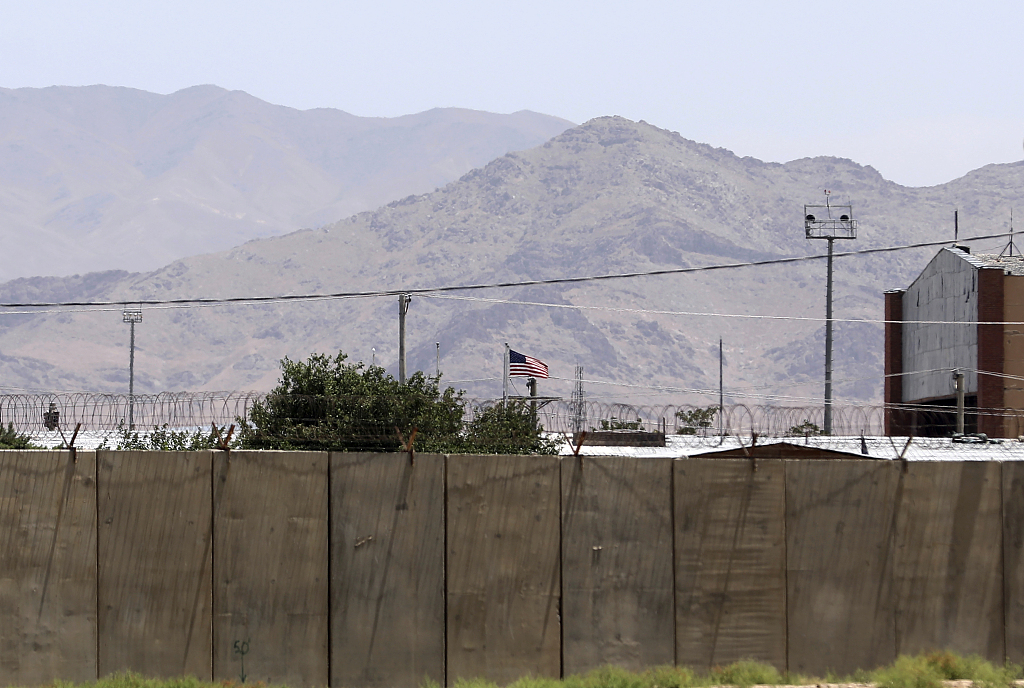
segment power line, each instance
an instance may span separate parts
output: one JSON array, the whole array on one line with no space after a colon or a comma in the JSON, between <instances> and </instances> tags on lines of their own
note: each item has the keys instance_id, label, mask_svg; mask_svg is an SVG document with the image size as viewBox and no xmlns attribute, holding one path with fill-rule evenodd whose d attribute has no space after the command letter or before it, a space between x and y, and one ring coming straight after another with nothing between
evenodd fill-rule
<instances>
[{"instance_id":1,"label":"power line","mask_svg":"<svg viewBox=\"0 0 1024 688\"><path fill-rule=\"evenodd\" d=\"M820 317L723 313L700 311L682 311L604 306L596 306L527 301L480 297L425 294L423 298L516 305L583 310L592 310L641 314L696 317L712 317L766 320L823 322L828 319ZM890 320L863 318L832 318L833 322L879 324L914 324L995 325L1024 325L1024 321L969 321L961 320L953 321L931 320Z\"/></svg>"},{"instance_id":2,"label":"power line","mask_svg":"<svg viewBox=\"0 0 1024 688\"><path fill-rule=\"evenodd\" d=\"M695 273L796 263L826 259L826 255L802 256L736 263L575 277L529 280L419 288L292 295L214 298L130 300L130 303L148 307L163 306L186 306L248 304L354 298L384 297L405 294L423 295L427 294L516 287L583 283L645 277ZM66 302L26 302L0 303L0 308L109 307L123 305L126 301L70 301ZM949 240L936 241L835 253L834 257L847 257L947 245ZM964 242L1007 237L1008 232L964 238Z\"/></svg>"}]
</instances>

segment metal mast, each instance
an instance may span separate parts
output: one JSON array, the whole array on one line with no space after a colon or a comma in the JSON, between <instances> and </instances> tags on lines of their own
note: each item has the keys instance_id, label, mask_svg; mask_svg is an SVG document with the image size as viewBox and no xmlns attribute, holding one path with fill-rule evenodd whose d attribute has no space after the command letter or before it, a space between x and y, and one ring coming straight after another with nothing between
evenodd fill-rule
<instances>
[{"instance_id":1,"label":"metal mast","mask_svg":"<svg viewBox=\"0 0 1024 688\"><path fill-rule=\"evenodd\" d=\"M128 426L129 430L134 430L134 369L135 347L135 324L142 321L142 313L141 308L130 309L126 306L123 310L123 322L130 324L130 353L129 376L129 395Z\"/></svg>"},{"instance_id":2,"label":"metal mast","mask_svg":"<svg viewBox=\"0 0 1024 688\"><path fill-rule=\"evenodd\" d=\"M570 406L571 421L574 434L577 434L586 430L587 416L585 395L583 387L583 368L580 364L575 366L575 383Z\"/></svg>"},{"instance_id":3,"label":"metal mast","mask_svg":"<svg viewBox=\"0 0 1024 688\"><path fill-rule=\"evenodd\" d=\"M827 435L832 434L832 392L833 300L833 244L836 239L856 239L857 220L853 219L852 205L842 205L832 206L829 201L830 191L825 190L826 201L824 205L804 205L805 235L807 239L824 239L828 240L826 304L825 361L824 401L824 418L822 432Z\"/></svg>"}]
</instances>

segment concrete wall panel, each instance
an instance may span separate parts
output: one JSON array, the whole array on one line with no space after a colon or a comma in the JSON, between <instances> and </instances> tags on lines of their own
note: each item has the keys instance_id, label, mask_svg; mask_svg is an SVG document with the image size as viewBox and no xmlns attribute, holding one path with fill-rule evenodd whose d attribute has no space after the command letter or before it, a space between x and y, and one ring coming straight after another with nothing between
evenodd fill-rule
<instances>
[{"instance_id":1,"label":"concrete wall panel","mask_svg":"<svg viewBox=\"0 0 1024 688\"><path fill-rule=\"evenodd\" d=\"M677 663L701 669L742 659L756 659L786 669L785 551L785 496L784 463L779 460L759 460L756 465L749 459L693 459L674 462Z\"/></svg>"},{"instance_id":2,"label":"concrete wall panel","mask_svg":"<svg viewBox=\"0 0 1024 688\"><path fill-rule=\"evenodd\" d=\"M558 456L449 456L448 461L447 492L447 679L450 686L459 678L483 677L504 685L524 675L558 677L560 673L559 587L560 575L560 489Z\"/></svg>"},{"instance_id":3,"label":"concrete wall panel","mask_svg":"<svg viewBox=\"0 0 1024 688\"><path fill-rule=\"evenodd\" d=\"M76 461L69 452L4 450L0 452L0 676L6 685L42 685L60 679L79 683L97 679L96 642L95 453L78 451Z\"/></svg>"},{"instance_id":4,"label":"concrete wall panel","mask_svg":"<svg viewBox=\"0 0 1024 688\"><path fill-rule=\"evenodd\" d=\"M444 526L444 456L417 454L413 463L406 454L365 454L331 453L331 609L332 613L331 686L418 688L426 678L443 685L445 681Z\"/></svg>"},{"instance_id":5,"label":"concrete wall panel","mask_svg":"<svg viewBox=\"0 0 1024 688\"><path fill-rule=\"evenodd\" d=\"M561 466L562 504L562 586L563 666L565 674L578 674L610 663L635 671L675 662L672 502L672 461L667 459L638 460L630 457L563 458Z\"/></svg>"},{"instance_id":6,"label":"concrete wall panel","mask_svg":"<svg viewBox=\"0 0 1024 688\"><path fill-rule=\"evenodd\" d=\"M1003 539L1004 565L1003 570L1004 590L1005 645L1008 661L1020 664L1024 659L1024 463L1006 462L1001 465L1002 477Z\"/></svg>"},{"instance_id":7,"label":"concrete wall panel","mask_svg":"<svg viewBox=\"0 0 1024 688\"><path fill-rule=\"evenodd\" d=\"M319 452L251 452L217 453L214 460L215 544L214 571L214 678L304 686L320 686L328 684L328 454Z\"/></svg>"},{"instance_id":8,"label":"concrete wall panel","mask_svg":"<svg viewBox=\"0 0 1024 688\"><path fill-rule=\"evenodd\" d=\"M880 666L895 660L894 607L892 580L894 502L897 497L900 465L889 461L854 460L786 461L787 509L786 514L788 583L787 598L789 625L789 670L820 675L829 670L844 673Z\"/></svg>"},{"instance_id":9,"label":"concrete wall panel","mask_svg":"<svg viewBox=\"0 0 1024 688\"><path fill-rule=\"evenodd\" d=\"M897 651L901 654L911 654L937 648L947 648L962 653L975 653L1002 664L1004 658L1001 501L1002 483L999 463L991 462L922 462L908 464L904 479L903 497L898 510L895 561L895 582L897 597Z\"/></svg>"},{"instance_id":10,"label":"concrete wall panel","mask_svg":"<svg viewBox=\"0 0 1024 688\"><path fill-rule=\"evenodd\" d=\"M100 677L121 670L133 670L149 676L179 676L187 673L208 680L211 674L211 452L122 452L98 451L98 518L98 668Z\"/></svg>"}]
</instances>

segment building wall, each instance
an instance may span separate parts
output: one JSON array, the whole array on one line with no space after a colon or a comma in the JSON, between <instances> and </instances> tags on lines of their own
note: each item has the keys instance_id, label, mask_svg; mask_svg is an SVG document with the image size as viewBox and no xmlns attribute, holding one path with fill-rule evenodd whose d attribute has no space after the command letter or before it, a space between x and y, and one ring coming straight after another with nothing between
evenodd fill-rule
<instances>
[{"instance_id":1,"label":"building wall","mask_svg":"<svg viewBox=\"0 0 1024 688\"><path fill-rule=\"evenodd\" d=\"M891 290L884 293L885 303L884 312L885 316L884 383L884 397L885 409L884 413L885 435L904 434L905 414L898 406L903 402L903 378L902 373L903 355L903 304L904 290Z\"/></svg>"},{"instance_id":2,"label":"building wall","mask_svg":"<svg viewBox=\"0 0 1024 688\"><path fill-rule=\"evenodd\" d=\"M978 367L978 330L974 325L946 324L918 324L907 322L903 325L903 401L908 402L953 396L952 368L965 368L966 394L975 394L978 390L978 376L972 371ZM978 266L973 258L957 249L943 248L933 259L905 293L902 300L904 321L953 321L971 323L978 321Z\"/></svg>"},{"instance_id":3,"label":"building wall","mask_svg":"<svg viewBox=\"0 0 1024 688\"><path fill-rule=\"evenodd\" d=\"M1024 325L1011 324L1024 322L1024 276L1008 275L1004 279L1004 319L1007 323L1004 327L1004 374L1024 378ZM1005 406L1017 411L1005 419L1005 434L1010 437L1024 436L1024 380L1017 380L1003 377L1004 399Z\"/></svg>"},{"instance_id":4,"label":"building wall","mask_svg":"<svg viewBox=\"0 0 1024 688\"><path fill-rule=\"evenodd\" d=\"M1005 437L1005 431L1004 366L1005 332L1004 289L1006 276L1002 268L989 266L977 271L978 294L977 357L978 380L977 387L978 431L995 437Z\"/></svg>"}]
</instances>

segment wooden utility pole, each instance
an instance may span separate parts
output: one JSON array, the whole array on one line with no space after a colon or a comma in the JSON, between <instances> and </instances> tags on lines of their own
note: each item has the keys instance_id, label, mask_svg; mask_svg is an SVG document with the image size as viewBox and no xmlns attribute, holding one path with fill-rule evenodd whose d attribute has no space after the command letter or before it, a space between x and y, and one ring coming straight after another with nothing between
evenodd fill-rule
<instances>
[{"instance_id":1,"label":"wooden utility pole","mask_svg":"<svg viewBox=\"0 0 1024 688\"><path fill-rule=\"evenodd\" d=\"M399 380L401 385L404 385L406 381L406 315L408 311L411 295L402 293L399 296Z\"/></svg>"},{"instance_id":2,"label":"wooden utility pole","mask_svg":"<svg viewBox=\"0 0 1024 688\"><path fill-rule=\"evenodd\" d=\"M537 380L534 378L528 378L528 386L530 391L531 401L531 416L534 423L536 423L537 413L537 403L536 399L537 395Z\"/></svg>"}]
</instances>

